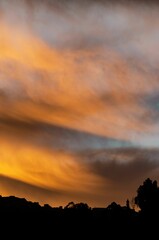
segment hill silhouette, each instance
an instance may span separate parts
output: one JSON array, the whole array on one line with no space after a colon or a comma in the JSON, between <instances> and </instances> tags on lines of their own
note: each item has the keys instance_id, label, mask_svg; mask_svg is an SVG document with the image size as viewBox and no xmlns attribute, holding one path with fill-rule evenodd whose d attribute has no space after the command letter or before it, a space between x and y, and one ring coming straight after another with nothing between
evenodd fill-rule
<instances>
[{"instance_id":1,"label":"hill silhouette","mask_svg":"<svg viewBox=\"0 0 159 240\"><path fill-rule=\"evenodd\" d=\"M131 203L127 198L125 206L122 206L114 202L104 208L92 208L87 205L87 203L79 203L69 202L66 206L52 207L50 205L46 204L42 206L37 202L28 201L24 198L19 198L14 196L4 197L0 196L0 224L1 234L4 233L6 238L10 236L23 239L24 238L35 238L35 239L44 237L44 239L60 239L63 235L67 238L72 239L81 239L98 237L98 239L108 239L116 237L123 237L121 239L143 237L148 236L152 236L157 233L158 228L159 210L159 188L157 185L157 181L153 181L148 178L143 183L137 190L137 194ZM139 211L135 211L136 207L138 207Z\"/></svg>"}]
</instances>

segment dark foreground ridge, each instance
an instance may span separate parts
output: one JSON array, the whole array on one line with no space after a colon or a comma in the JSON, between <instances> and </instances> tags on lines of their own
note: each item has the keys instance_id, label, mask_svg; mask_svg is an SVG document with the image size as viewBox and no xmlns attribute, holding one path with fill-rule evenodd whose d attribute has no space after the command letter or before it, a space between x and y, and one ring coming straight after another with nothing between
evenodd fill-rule
<instances>
[{"instance_id":1,"label":"dark foreground ridge","mask_svg":"<svg viewBox=\"0 0 159 240\"><path fill-rule=\"evenodd\" d=\"M25 239L31 238L39 239L37 238L50 239L61 239L62 237L73 239L89 239L96 237L95 239L114 239L114 237L125 239L131 239L149 237L153 238L153 234L158 236L159 216L159 189L157 185L157 181L153 181L149 178L144 181L144 183L138 188L136 196L131 204L127 200L125 206L121 206L117 203L113 202L105 208L91 208L85 203L78 203L76 204L72 202L64 207L52 207L47 204L41 206L36 202L30 202L23 198L18 198L13 196L5 197L0 196L0 225L1 233L5 234L5 239L10 236ZM136 207L138 207L140 211L135 211Z\"/></svg>"}]
</instances>

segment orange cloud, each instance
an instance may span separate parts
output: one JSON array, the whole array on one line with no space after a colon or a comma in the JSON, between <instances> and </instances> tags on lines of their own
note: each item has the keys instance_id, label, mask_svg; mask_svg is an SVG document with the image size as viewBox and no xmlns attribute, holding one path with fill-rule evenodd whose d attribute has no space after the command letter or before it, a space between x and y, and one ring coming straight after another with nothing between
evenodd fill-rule
<instances>
[{"instance_id":1,"label":"orange cloud","mask_svg":"<svg viewBox=\"0 0 159 240\"><path fill-rule=\"evenodd\" d=\"M147 88L147 81L144 74L139 72L133 71L131 68L120 55L112 51L105 50L104 56L100 48L88 50L77 50L69 52L68 50L59 50L47 45L39 39L27 32L24 32L20 29L14 29L14 31L8 26L1 24L1 42L0 57L1 79L0 86L7 96L5 101L0 108L2 113L6 111L6 106L11 107L11 111L6 113L21 118L34 119L95 133L101 135L118 138L129 138L131 130L137 134L143 131L150 132L152 127L145 123L140 121L140 116L145 115L149 111L138 103L140 88L141 85L143 95L151 92L156 86L156 80L152 78L152 84L150 88ZM106 125L111 127L106 129ZM14 38L10 37L14 34ZM82 124L78 124L80 120Z\"/></svg>"},{"instance_id":2,"label":"orange cloud","mask_svg":"<svg viewBox=\"0 0 159 240\"><path fill-rule=\"evenodd\" d=\"M75 197L79 195L84 198L85 195L90 197L92 194L96 195L96 191L101 182L100 177L96 177L94 174L90 174L89 170L79 161L73 155L60 152L50 151L50 152L30 147L26 145L22 144L6 143L1 141L0 155L1 157L0 175L10 178L15 179L15 181L20 181L29 185L40 189L44 189L53 193L55 192L59 192L59 196L58 201L62 203L66 202L66 199L72 200L71 199L73 192ZM36 196L31 196L30 193L24 191L22 195L35 200ZM6 189L2 188L1 194L9 194ZM60 200L61 194L67 195L67 198ZM43 198L38 200L41 202L44 202ZM47 198L50 203L51 198L47 197ZM70 193L70 198L68 194L66 193ZM54 199L52 201L55 205Z\"/></svg>"}]
</instances>

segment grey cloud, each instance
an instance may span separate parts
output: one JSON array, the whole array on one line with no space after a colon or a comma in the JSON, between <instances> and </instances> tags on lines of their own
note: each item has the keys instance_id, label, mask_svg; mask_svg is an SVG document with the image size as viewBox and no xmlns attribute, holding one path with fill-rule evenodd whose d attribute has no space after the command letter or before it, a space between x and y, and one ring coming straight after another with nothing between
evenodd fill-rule
<instances>
[{"instance_id":1,"label":"grey cloud","mask_svg":"<svg viewBox=\"0 0 159 240\"><path fill-rule=\"evenodd\" d=\"M114 47L128 49L130 44L133 52L136 50L133 46L134 42L138 44L136 40L136 35L140 36L140 33L144 33L144 23L142 20L144 16L140 15L140 11L137 10L136 15L127 13L126 8L117 10L112 8L115 3L122 7L122 3L130 3L129 0L125 1L88 1L59 1L55 0L49 1L21 1L15 0L15 4L12 5L13 11L10 6L9 1L4 0L2 5L3 7L4 17L10 18L20 24L27 26L40 37L50 43L54 46L59 47L87 48L95 45L98 46L104 45ZM105 3L109 3L110 6L103 7ZM130 8L130 13L136 10ZM146 13L152 9L145 9ZM138 16L138 21L136 21L136 16ZM136 1L130 1L133 3L138 2ZM134 25L136 29L134 34ZM152 2L152 1L142 1L145 2ZM17 20L21 18L20 22ZM140 4L136 5L140 7Z\"/></svg>"},{"instance_id":2,"label":"grey cloud","mask_svg":"<svg viewBox=\"0 0 159 240\"><path fill-rule=\"evenodd\" d=\"M157 87L156 86L156 90L149 94L142 95L142 93L139 97L139 104L145 108L146 109L145 114L143 114L140 118L140 120L144 120L144 122L146 122L150 124L153 124L154 128L156 125L157 129L159 114L159 92ZM154 136L155 138L155 134L154 132ZM155 133L158 134L158 132Z\"/></svg>"},{"instance_id":3,"label":"grey cloud","mask_svg":"<svg viewBox=\"0 0 159 240\"><path fill-rule=\"evenodd\" d=\"M155 111L155 112L159 112L159 91L155 90L157 91L155 91L150 95L145 96L144 99L144 103L147 104L148 107L151 107L149 108Z\"/></svg>"},{"instance_id":4,"label":"grey cloud","mask_svg":"<svg viewBox=\"0 0 159 240\"><path fill-rule=\"evenodd\" d=\"M10 139L11 137L17 141L23 141L29 144L46 148L51 149L57 150L72 151L80 151L92 149L96 149L118 147L124 147L133 145L129 141L117 140L110 138L100 136L93 134L87 133L80 131L63 127L43 122L30 120L28 119L21 120L14 118L0 117L0 123L1 135L8 136Z\"/></svg>"},{"instance_id":5,"label":"grey cloud","mask_svg":"<svg viewBox=\"0 0 159 240\"><path fill-rule=\"evenodd\" d=\"M70 3L74 2L79 3L77 2L82 3L85 5L85 4L98 3L110 3L110 0L85 0L86 1L78 0L46 0L46 2L51 3L61 3L59 4L66 3ZM135 2L139 3L139 1L137 0L129 0L131 1L127 0L111 0L111 2L122 3L127 3L125 2L129 3L132 2L130 3L135 3ZM159 2L156 0L140 0L140 3L150 3L150 4L154 2L158 2L157 3ZM42 0L36 0L36 2L40 1L39 2Z\"/></svg>"},{"instance_id":6,"label":"grey cloud","mask_svg":"<svg viewBox=\"0 0 159 240\"><path fill-rule=\"evenodd\" d=\"M159 167L159 163L157 162L152 162L146 159L136 159L132 161L125 163L118 163L120 162L114 160L110 161L103 162L97 161L93 163L91 163L91 167L95 173L100 175L101 176L118 184L124 185L123 184L127 185L128 184L129 185L131 181L137 180L135 179L140 177L139 176L143 178L152 174L152 171Z\"/></svg>"},{"instance_id":7,"label":"grey cloud","mask_svg":"<svg viewBox=\"0 0 159 240\"><path fill-rule=\"evenodd\" d=\"M127 187L133 183L145 178L154 174L154 172L159 170L159 161L158 163L159 155L159 149L153 149L127 148L125 149L120 149L108 150L96 152L89 156L91 160L87 162L89 169L106 180L111 182L116 185L121 187L126 185Z\"/></svg>"},{"instance_id":8,"label":"grey cloud","mask_svg":"<svg viewBox=\"0 0 159 240\"><path fill-rule=\"evenodd\" d=\"M129 148L127 149L105 150L88 154L85 159L89 170L98 176L102 177L103 185L103 190L105 199L107 203L114 201L124 204L127 198L131 199L136 196L136 191L140 184L142 184L145 179L149 177L152 179L155 179L159 181L159 149L141 149ZM89 161L86 160L89 159Z\"/></svg>"}]
</instances>

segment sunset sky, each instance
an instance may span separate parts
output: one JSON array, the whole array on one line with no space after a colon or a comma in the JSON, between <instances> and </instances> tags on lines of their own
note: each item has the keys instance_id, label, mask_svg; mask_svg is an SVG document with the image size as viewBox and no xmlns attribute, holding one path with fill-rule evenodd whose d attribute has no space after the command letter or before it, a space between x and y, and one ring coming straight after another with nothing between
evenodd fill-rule
<instances>
[{"instance_id":1,"label":"sunset sky","mask_svg":"<svg viewBox=\"0 0 159 240\"><path fill-rule=\"evenodd\" d=\"M159 4L155 1L125 1L103 1L88 0L84 1L32 0L0 0L0 195L4 196L13 195L43 204L48 203L52 206L67 205L69 201L80 202L86 202L91 206L106 206L113 201L123 205L128 197L131 200L140 184L148 177L159 180Z\"/></svg>"}]
</instances>

